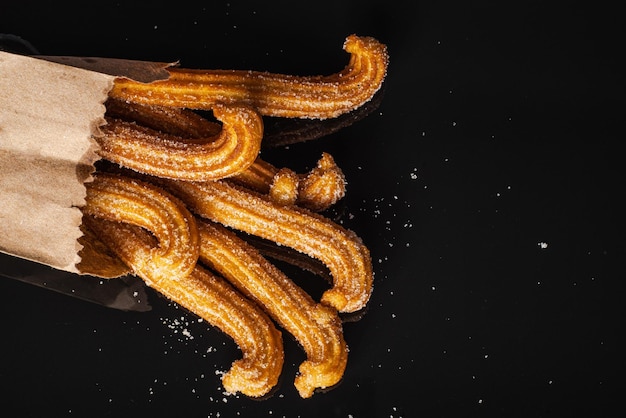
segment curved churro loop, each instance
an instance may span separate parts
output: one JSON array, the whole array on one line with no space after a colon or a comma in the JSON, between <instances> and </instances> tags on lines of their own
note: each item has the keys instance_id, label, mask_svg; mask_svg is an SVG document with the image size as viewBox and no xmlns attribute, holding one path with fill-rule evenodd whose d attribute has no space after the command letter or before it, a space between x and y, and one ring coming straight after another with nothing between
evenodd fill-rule
<instances>
[{"instance_id":1,"label":"curved churro loop","mask_svg":"<svg viewBox=\"0 0 626 418\"><path fill-rule=\"evenodd\" d=\"M285 205L294 203L314 211L322 211L327 209L345 196L346 188L345 176L330 154L323 153L315 168L307 174L299 175L288 169L280 169L259 158L248 168L229 179L238 184L264 194L268 194L277 203Z\"/></svg>"},{"instance_id":2,"label":"curved churro loop","mask_svg":"<svg viewBox=\"0 0 626 418\"><path fill-rule=\"evenodd\" d=\"M267 193L277 203L287 205L296 203L315 211L322 211L333 205L345 195L345 177L330 154L323 153L315 168L308 175L299 175L287 168L280 169L259 158L244 170L232 176L236 182L263 193ZM163 106L127 103L114 99L109 99L106 104L108 115L136 122L142 125L161 132L191 139L197 139L216 134L221 129L219 125L189 110Z\"/></svg>"},{"instance_id":3,"label":"curved churro loop","mask_svg":"<svg viewBox=\"0 0 626 418\"><path fill-rule=\"evenodd\" d=\"M385 77L388 63L388 56L385 46L373 38L351 35L345 41L344 48L351 56L348 65L340 72L326 76L294 76L251 71L231 70L197 70L173 68L167 69L170 74L169 79L145 84L122 78L117 78L109 96L132 102L195 109L210 109L215 103L234 104L245 104L253 107L265 116L323 119L332 118L351 111L369 101L380 88Z\"/></svg>"},{"instance_id":4,"label":"curved churro loop","mask_svg":"<svg viewBox=\"0 0 626 418\"><path fill-rule=\"evenodd\" d=\"M231 336L243 354L243 358L233 362L231 369L221 378L224 389L230 393L240 392L248 396L257 397L266 395L276 386L282 370L284 359L282 336L268 317L256 306L243 297L222 279L197 266L189 277L181 282L168 282L168 286L160 288L159 291L206 320L211 324Z\"/></svg>"},{"instance_id":5,"label":"curved churro loop","mask_svg":"<svg viewBox=\"0 0 626 418\"><path fill-rule=\"evenodd\" d=\"M181 182L163 181L166 187L185 202L190 209L200 216L239 230L291 247L323 262L329 269L333 278L333 287L322 294L322 301L341 312L354 312L365 306L371 294L373 282L372 266L368 249L363 244L358 236L327 219L301 208L276 205L267 197L243 190L219 180L211 182Z\"/></svg>"},{"instance_id":6,"label":"curved churro loop","mask_svg":"<svg viewBox=\"0 0 626 418\"><path fill-rule=\"evenodd\" d=\"M128 264L132 265L133 271L150 284L164 280L168 280L172 277L183 278L190 274L196 264L199 253L198 233L194 217L180 201L154 185L113 174L95 174L93 182L87 183L86 205L82 208L83 214L114 221L127 223L145 228L153 233L159 242L158 248L143 248L133 249L133 262L129 263L125 258L121 257ZM124 245L123 248L110 248L117 254L123 251Z\"/></svg>"},{"instance_id":7,"label":"curved churro loop","mask_svg":"<svg viewBox=\"0 0 626 418\"><path fill-rule=\"evenodd\" d=\"M300 365L300 373L294 383L303 399L312 396L315 389L329 387L338 383L342 377L346 366L348 353L339 317L333 308L315 303L311 297L256 251L256 249L239 238L232 232L219 225L208 222L198 222L201 240L200 259L224 277L243 293L258 303L279 324L294 336L307 354L307 360Z\"/></svg>"},{"instance_id":8,"label":"curved churro loop","mask_svg":"<svg viewBox=\"0 0 626 418\"><path fill-rule=\"evenodd\" d=\"M262 119L251 108L215 105L212 110L216 118L224 123L219 135L201 140L185 140L177 136L161 133L134 123L109 118L106 125L101 128L103 135L95 138L100 146L99 155L108 160L140 172L156 176L183 180L204 181L217 179L233 175L245 169L254 162L259 153L263 129Z\"/></svg>"},{"instance_id":9,"label":"curved churro loop","mask_svg":"<svg viewBox=\"0 0 626 418\"><path fill-rule=\"evenodd\" d=\"M276 385L282 369L284 357L281 333L275 327L269 318L255 305L241 295L221 278L212 274L200 266L196 266L189 275L183 278L174 276L167 278L158 279L141 274L139 276L158 292L199 316L231 337L243 353L243 358L233 362L231 368L222 378L222 383L226 391L233 393L240 392L248 396L257 397L265 395ZM85 219L86 224L99 237L110 245L121 259L128 263L134 270L141 271L141 265L145 262L144 256L160 244L146 230L127 224L108 221L88 216Z\"/></svg>"}]
</instances>

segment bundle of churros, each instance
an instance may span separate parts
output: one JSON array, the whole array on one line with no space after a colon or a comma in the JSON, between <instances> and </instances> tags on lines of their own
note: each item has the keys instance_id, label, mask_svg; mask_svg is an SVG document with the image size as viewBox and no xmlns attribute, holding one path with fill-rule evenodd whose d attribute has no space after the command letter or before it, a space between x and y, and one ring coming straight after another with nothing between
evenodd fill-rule
<instances>
[{"instance_id":1,"label":"bundle of churros","mask_svg":"<svg viewBox=\"0 0 626 418\"><path fill-rule=\"evenodd\" d=\"M368 249L357 235L320 214L344 196L346 183L342 172L329 154L323 154L316 167L306 174L273 165L258 157L264 137L263 117L328 119L352 112L372 99L385 79L388 61L386 47L373 38L349 36L343 48L352 56L343 71L327 76L289 76L250 71L215 71L168 68L169 78L146 84L118 77L106 103L106 122L96 139L103 162L87 185L87 195L83 213L83 272L97 274L104 268L111 275L136 274L148 285L232 337L243 354L221 378L225 391L256 397L264 396L277 384L284 362L282 331L292 334L307 355L293 383L302 397L309 398L317 389L333 387L341 380L347 364L348 351L339 314L363 310L371 296L373 281L372 265ZM322 262L331 274L332 284L317 301L293 282L240 233L277 243ZM209 118L202 111L210 111L215 118Z\"/></svg>"}]
</instances>

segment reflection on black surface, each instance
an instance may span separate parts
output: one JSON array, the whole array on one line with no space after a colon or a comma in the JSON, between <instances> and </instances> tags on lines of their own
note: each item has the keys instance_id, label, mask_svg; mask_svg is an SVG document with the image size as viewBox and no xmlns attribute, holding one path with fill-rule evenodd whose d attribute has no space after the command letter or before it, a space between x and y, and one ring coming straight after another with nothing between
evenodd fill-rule
<instances>
[{"instance_id":1,"label":"reflection on black surface","mask_svg":"<svg viewBox=\"0 0 626 418\"><path fill-rule=\"evenodd\" d=\"M57 270L37 263L0 253L0 275L8 278L17 280L44 288L70 296L112 308L122 310L143 312L151 310L145 290L145 286L141 280L131 276L114 279L102 279L90 276L74 274Z\"/></svg>"},{"instance_id":2,"label":"reflection on black surface","mask_svg":"<svg viewBox=\"0 0 626 418\"><path fill-rule=\"evenodd\" d=\"M384 94L384 85L372 98L369 102L351 112L338 117L324 120L319 120L278 118L264 117L264 129L263 146L272 147L283 146L316 139L329 135L353 124L364 118L378 108L382 101Z\"/></svg>"},{"instance_id":3,"label":"reflection on black surface","mask_svg":"<svg viewBox=\"0 0 626 418\"><path fill-rule=\"evenodd\" d=\"M10 34L6 34L0 33L0 51L2 51L17 54L29 55L38 54L37 50L31 43L24 39L16 35Z\"/></svg>"}]
</instances>

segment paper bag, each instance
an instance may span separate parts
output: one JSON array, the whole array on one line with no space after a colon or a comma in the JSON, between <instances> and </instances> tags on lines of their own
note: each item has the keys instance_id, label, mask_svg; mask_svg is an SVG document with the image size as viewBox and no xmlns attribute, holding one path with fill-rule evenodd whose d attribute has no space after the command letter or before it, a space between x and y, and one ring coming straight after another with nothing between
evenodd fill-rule
<instances>
[{"instance_id":1,"label":"paper bag","mask_svg":"<svg viewBox=\"0 0 626 418\"><path fill-rule=\"evenodd\" d=\"M136 80L146 82L167 78L166 67L170 64L99 58L47 57L35 58L0 52L0 252L45 264L60 270L79 273L75 265L79 262L81 212L79 208L85 203L85 182L89 181L98 157L96 153L97 146L92 136L100 134L98 127L104 123L105 101L116 76L127 76Z\"/></svg>"}]
</instances>

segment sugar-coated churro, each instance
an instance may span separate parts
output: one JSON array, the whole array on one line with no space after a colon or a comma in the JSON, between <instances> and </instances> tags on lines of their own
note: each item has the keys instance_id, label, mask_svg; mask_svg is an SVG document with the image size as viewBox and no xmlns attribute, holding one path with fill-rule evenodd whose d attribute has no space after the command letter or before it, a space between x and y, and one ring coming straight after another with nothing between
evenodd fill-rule
<instances>
[{"instance_id":1,"label":"sugar-coated churro","mask_svg":"<svg viewBox=\"0 0 626 418\"><path fill-rule=\"evenodd\" d=\"M252 71L230 70L198 70L174 68L168 69L169 79L146 84L126 79L118 79L110 93L110 97L139 103L164 105L174 107L197 109L209 109L216 103L235 105L245 104L253 107L266 116L321 119L337 117L359 107L370 100L380 88L386 75L388 60L386 47L374 38L351 35L345 40L344 48L351 56L348 64L342 71L328 76L295 76Z\"/></svg>"}]
</instances>

